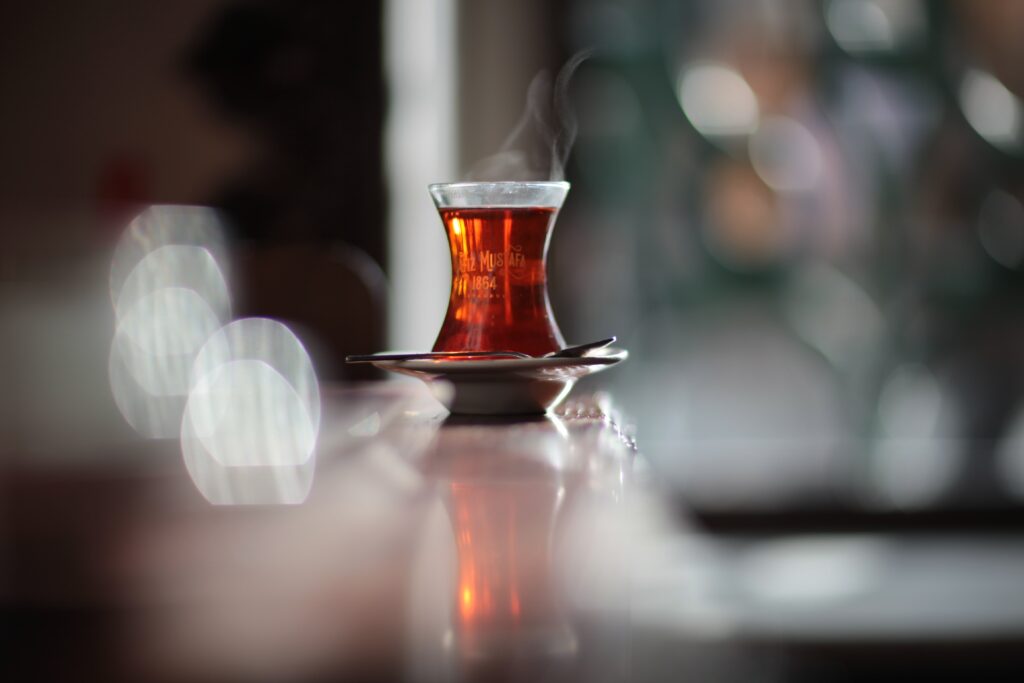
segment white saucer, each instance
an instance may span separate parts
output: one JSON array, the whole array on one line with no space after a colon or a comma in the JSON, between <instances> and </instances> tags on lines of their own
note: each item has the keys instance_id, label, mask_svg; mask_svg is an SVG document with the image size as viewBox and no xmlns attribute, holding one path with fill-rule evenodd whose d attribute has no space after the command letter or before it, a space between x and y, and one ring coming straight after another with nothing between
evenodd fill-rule
<instances>
[{"instance_id":1,"label":"white saucer","mask_svg":"<svg viewBox=\"0 0 1024 683\"><path fill-rule=\"evenodd\" d=\"M375 366L388 371L417 377L427 383L436 397L454 414L498 415L513 414L540 414L556 406L568 393L579 378L605 369L626 359L629 353L623 349L606 348L593 351L581 358L547 358L472 360L389 360L371 361Z\"/></svg>"}]
</instances>

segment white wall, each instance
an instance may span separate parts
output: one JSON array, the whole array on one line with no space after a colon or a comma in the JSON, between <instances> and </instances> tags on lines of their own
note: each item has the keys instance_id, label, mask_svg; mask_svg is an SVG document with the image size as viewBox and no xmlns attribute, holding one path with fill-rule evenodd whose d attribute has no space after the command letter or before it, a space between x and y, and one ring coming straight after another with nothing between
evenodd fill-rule
<instances>
[{"instance_id":1,"label":"white wall","mask_svg":"<svg viewBox=\"0 0 1024 683\"><path fill-rule=\"evenodd\" d=\"M389 196L389 267L391 286L389 308L389 345L395 349L430 349L445 313L450 285L450 260L442 226L428 194L427 184L456 179L456 21L455 0L386 0L384 17L386 78L388 82L388 116L385 128L386 171Z\"/></svg>"}]
</instances>

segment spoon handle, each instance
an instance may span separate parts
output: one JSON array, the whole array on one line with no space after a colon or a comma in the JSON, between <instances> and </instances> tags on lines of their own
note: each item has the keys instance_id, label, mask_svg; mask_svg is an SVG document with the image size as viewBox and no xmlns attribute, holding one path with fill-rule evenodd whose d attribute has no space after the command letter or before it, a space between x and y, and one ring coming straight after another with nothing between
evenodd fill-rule
<instances>
[{"instance_id":1,"label":"spoon handle","mask_svg":"<svg viewBox=\"0 0 1024 683\"><path fill-rule=\"evenodd\" d=\"M378 361L426 360L456 358L496 358L529 359L534 357L521 352L505 350L486 350L480 351L432 352L388 353L357 355L350 355L346 357L346 363L370 363ZM583 344L566 347L558 351L549 353L538 358L575 358L585 356L590 351L605 347L616 341L615 336L608 338Z\"/></svg>"},{"instance_id":2,"label":"spoon handle","mask_svg":"<svg viewBox=\"0 0 1024 683\"><path fill-rule=\"evenodd\" d=\"M392 353L357 355L346 356L346 363L369 363L377 361L429 360L434 359L461 358L485 358L494 357L519 359L532 358L527 354L514 351L495 350L493 351L430 352Z\"/></svg>"}]
</instances>

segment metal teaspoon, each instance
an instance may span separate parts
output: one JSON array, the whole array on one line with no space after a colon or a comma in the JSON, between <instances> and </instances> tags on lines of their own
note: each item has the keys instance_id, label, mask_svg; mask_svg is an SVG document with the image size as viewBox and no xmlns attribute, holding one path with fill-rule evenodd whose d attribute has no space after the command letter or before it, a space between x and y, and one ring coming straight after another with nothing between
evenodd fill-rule
<instances>
[{"instance_id":1,"label":"metal teaspoon","mask_svg":"<svg viewBox=\"0 0 1024 683\"><path fill-rule=\"evenodd\" d=\"M351 355L346 357L346 363L365 363L379 361L428 360L434 359L459 358L496 357L511 359L520 359L577 358L585 356L591 351L605 347L616 341L616 336L582 344L565 347L559 350L535 357L521 352L504 350L484 351L436 352L424 352L381 354Z\"/></svg>"}]
</instances>

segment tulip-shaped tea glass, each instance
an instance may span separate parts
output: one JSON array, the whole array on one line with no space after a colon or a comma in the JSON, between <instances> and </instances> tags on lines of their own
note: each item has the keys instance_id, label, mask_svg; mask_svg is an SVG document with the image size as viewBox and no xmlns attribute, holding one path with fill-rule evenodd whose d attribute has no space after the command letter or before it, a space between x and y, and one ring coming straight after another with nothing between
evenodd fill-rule
<instances>
[{"instance_id":1,"label":"tulip-shaped tea glass","mask_svg":"<svg viewBox=\"0 0 1024 683\"><path fill-rule=\"evenodd\" d=\"M540 355L563 348L564 341L552 314L547 291L546 255L555 219L569 189L567 182L470 182L430 185L429 190L445 225L452 261L452 282L448 309L433 351L451 351L508 350Z\"/></svg>"}]
</instances>

